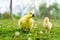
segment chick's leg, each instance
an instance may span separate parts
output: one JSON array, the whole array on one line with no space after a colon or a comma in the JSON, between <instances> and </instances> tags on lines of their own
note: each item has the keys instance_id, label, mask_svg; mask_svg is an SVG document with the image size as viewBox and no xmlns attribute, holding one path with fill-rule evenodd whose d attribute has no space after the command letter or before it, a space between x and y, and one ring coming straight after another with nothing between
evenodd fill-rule
<instances>
[{"instance_id":1,"label":"chick's leg","mask_svg":"<svg viewBox=\"0 0 60 40\"><path fill-rule=\"evenodd\" d=\"M46 33L50 33L50 30L48 26L46 28Z\"/></svg>"}]
</instances>

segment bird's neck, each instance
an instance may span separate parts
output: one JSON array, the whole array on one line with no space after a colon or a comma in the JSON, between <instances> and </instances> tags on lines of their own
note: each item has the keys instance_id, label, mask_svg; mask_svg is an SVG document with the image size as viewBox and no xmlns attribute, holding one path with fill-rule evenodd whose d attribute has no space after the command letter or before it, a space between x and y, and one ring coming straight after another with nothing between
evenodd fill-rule
<instances>
[{"instance_id":1,"label":"bird's neck","mask_svg":"<svg viewBox=\"0 0 60 40\"><path fill-rule=\"evenodd\" d=\"M25 20L28 21L31 19L29 17L25 17Z\"/></svg>"}]
</instances>

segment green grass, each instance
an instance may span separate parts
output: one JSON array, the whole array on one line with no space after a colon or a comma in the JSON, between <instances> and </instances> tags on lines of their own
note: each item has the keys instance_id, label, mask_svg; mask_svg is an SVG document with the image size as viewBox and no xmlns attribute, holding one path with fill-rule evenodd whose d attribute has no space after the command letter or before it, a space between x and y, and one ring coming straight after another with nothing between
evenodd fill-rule
<instances>
[{"instance_id":1,"label":"green grass","mask_svg":"<svg viewBox=\"0 0 60 40\"><path fill-rule=\"evenodd\" d=\"M20 30L18 27L17 22L17 20L5 19L0 19L0 40L14 40L13 37L15 32L18 31L20 32L20 36L15 39L16 40L28 40L29 37L31 37L32 39L33 40L38 40L36 39L45 40L60 40L60 20L57 20L51 19L51 21L53 25L52 30L51 28L51 33L50 34L42 33L44 34L39 34L39 31L43 30L42 31L44 32L44 29L42 25L43 20L37 20L41 23L39 24L38 24L37 28L30 29L32 30L30 31L32 35L28 36L30 35L27 34L29 33L24 33L21 31Z\"/></svg>"}]
</instances>

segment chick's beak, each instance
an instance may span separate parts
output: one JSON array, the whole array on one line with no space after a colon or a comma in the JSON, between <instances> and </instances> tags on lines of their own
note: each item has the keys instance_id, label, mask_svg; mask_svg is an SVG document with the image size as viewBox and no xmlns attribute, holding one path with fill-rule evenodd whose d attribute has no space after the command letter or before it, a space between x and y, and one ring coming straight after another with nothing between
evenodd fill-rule
<instances>
[{"instance_id":1,"label":"chick's beak","mask_svg":"<svg viewBox=\"0 0 60 40\"><path fill-rule=\"evenodd\" d=\"M32 14L32 18L33 17L36 15Z\"/></svg>"}]
</instances>

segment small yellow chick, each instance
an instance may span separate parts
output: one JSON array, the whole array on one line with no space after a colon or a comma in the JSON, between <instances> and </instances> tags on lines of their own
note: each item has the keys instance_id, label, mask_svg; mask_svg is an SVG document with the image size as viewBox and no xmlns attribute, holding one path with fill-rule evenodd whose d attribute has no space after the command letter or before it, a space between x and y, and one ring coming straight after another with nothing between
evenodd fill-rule
<instances>
[{"instance_id":1,"label":"small yellow chick","mask_svg":"<svg viewBox=\"0 0 60 40\"><path fill-rule=\"evenodd\" d=\"M50 31L52 27L52 23L50 22L48 17L45 17L44 21L43 22L43 26L44 26L46 30L45 31L49 33L50 33Z\"/></svg>"},{"instance_id":2,"label":"small yellow chick","mask_svg":"<svg viewBox=\"0 0 60 40\"><path fill-rule=\"evenodd\" d=\"M35 16L34 15L32 12L28 12L26 15L19 19L18 24L21 30L22 28L25 32L26 31L30 30L33 24L33 19L31 18Z\"/></svg>"}]
</instances>

